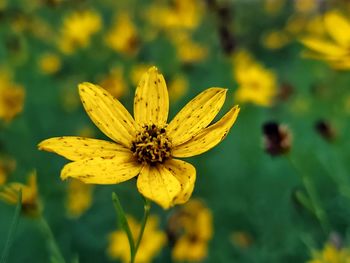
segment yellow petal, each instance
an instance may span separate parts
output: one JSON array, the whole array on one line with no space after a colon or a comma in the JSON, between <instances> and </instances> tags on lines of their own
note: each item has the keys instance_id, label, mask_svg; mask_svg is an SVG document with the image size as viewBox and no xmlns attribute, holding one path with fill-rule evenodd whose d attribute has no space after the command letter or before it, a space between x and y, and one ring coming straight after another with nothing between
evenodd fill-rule
<instances>
[{"instance_id":1,"label":"yellow petal","mask_svg":"<svg viewBox=\"0 0 350 263\"><path fill-rule=\"evenodd\" d=\"M234 106L231 110L222 117L219 121L203 130L193 138L191 140L184 143L174 148L172 154L176 157L187 157L194 156L200 154L209 150L215 146L223 140L234 123L237 117L240 110L238 106Z\"/></svg>"},{"instance_id":2,"label":"yellow petal","mask_svg":"<svg viewBox=\"0 0 350 263\"><path fill-rule=\"evenodd\" d=\"M79 93L85 109L91 119L100 130L110 138L117 142L122 144L127 147L131 146L131 142L135 135L135 122L132 117L122 104L105 90L98 86L90 83L85 82L79 85Z\"/></svg>"},{"instance_id":3,"label":"yellow petal","mask_svg":"<svg viewBox=\"0 0 350 263\"><path fill-rule=\"evenodd\" d=\"M174 198L178 195L181 190L180 182L174 177L172 173L161 164L157 164L156 166L145 165L141 171L138 177L137 182L137 186L140 193L147 198L153 201L161 206L165 209L168 209L173 203Z\"/></svg>"},{"instance_id":4,"label":"yellow petal","mask_svg":"<svg viewBox=\"0 0 350 263\"><path fill-rule=\"evenodd\" d=\"M160 127L164 127L167 121L169 107L169 101L167 87L163 75L159 73L156 67L151 67L142 77L136 90L134 101L134 113L135 121L141 126L148 124L154 124Z\"/></svg>"},{"instance_id":5,"label":"yellow petal","mask_svg":"<svg viewBox=\"0 0 350 263\"><path fill-rule=\"evenodd\" d=\"M2 200L7 203L10 204L16 204L18 200L18 192L14 193L10 192L7 190L3 190L3 192L0 192L0 200Z\"/></svg>"},{"instance_id":6,"label":"yellow petal","mask_svg":"<svg viewBox=\"0 0 350 263\"><path fill-rule=\"evenodd\" d=\"M334 62L332 63L331 61L331 66L336 69L339 70L346 70L350 69L350 58L348 59L346 59Z\"/></svg>"},{"instance_id":7,"label":"yellow petal","mask_svg":"<svg viewBox=\"0 0 350 263\"><path fill-rule=\"evenodd\" d=\"M221 108L225 100L227 90L220 88L209 88L198 95L187 104L175 117L170 123L167 128L167 132L172 141L174 147L185 142L189 140L193 137L204 128L208 126L215 117Z\"/></svg>"},{"instance_id":8,"label":"yellow petal","mask_svg":"<svg viewBox=\"0 0 350 263\"><path fill-rule=\"evenodd\" d=\"M317 38L309 37L311 38L305 38L301 39L302 44L303 44L310 49L311 49L324 55L331 56L342 56L346 54L347 50L329 41Z\"/></svg>"},{"instance_id":9,"label":"yellow petal","mask_svg":"<svg viewBox=\"0 0 350 263\"><path fill-rule=\"evenodd\" d=\"M121 157L116 157L112 159L106 159L99 157L68 163L70 164L65 165L61 172L61 179L65 179L69 177L75 178L85 183L94 184L116 184L130 179L136 176L140 171L142 167L141 165L134 161L130 153L129 157L125 156Z\"/></svg>"},{"instance_id":10,"label":"yellow petal","mask_svg":"<svg viewBox=\"0 0 350 263\"><path fill-rule=\"evenodd\" d=\"M325 26L327 31L334 40L341 45L347 48L350 46L350 24L348 20L338 12L334 11L333 12L329 12L324 16L324 20Z\"/></svg>"},{"instance_id":11,"label":"yellow petal","mask_svg":"<svg viewBox=\"0 0 350 263\"><path fill-rule=\"evenodd\" d=\"M181 160L172 159L170 160L165 162L164 165L169 171L170 173L174 175L179 182L180 182L181 190L178 195L174 198L173 204L182 204L188 201L191 196L192 193L194 188L196 177L196 170L194 166L186 162Z\"/></svg>"},{"instance_id":12,"label":"yellow petal","mask_svg":"<svg viewBox=\"0 0 350 263\"><path fill-rule=\"evenodd\" d=\"M69 136L64 137L60 137L52 138L42 141L38 146L40 150L44 150L49 152L53 152L62 156L70 160L75 161L97 157L102 157L110 159L117 155L121 152L130 152L130 150L121 145L115 143L101 140L79 137Z\"/></svg>"}]
</instances>

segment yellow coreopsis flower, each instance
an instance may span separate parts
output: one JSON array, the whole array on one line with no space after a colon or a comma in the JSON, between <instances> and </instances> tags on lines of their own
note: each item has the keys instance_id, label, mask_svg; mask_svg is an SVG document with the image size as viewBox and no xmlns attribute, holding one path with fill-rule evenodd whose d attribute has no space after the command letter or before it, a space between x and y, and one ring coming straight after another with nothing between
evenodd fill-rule
<instances>
[{"instance_id":1,"label":"yellow coreopsis flower","mask_svg":"<svg viewBox=\"0 0 350 263\"><path fill-rule=\"evenodd\" d=\"M201 93L191 101L167 124L169 106L168 91L163 75L159 73L156 67L151 67L142 77L136 91L134 101L134 119L120 102L99 86L89 83L83 83L78 86L81 99L86 111L92 120L113 142L79 137L62 137L47 139L39 144L39 149L57 153L72 161L61 170L61 179L70 177L78 179L86 183L97 184L116 184L137 177L137 187L140 193L147 198L152 200L166 209L176 204L185 203L190 197L193 190L196 177L196 169L190 164L175 158L188 157L204 153L215 146L224 139L235 121L239 112L239 107L235 106L218 121L214 124L209 126L221 108L225 100L226 89L218 88L209 88Z\"/></svg>"},{"instance_id":2,"label":"yellow coreopsis flower","mask_svg":"<svg viewBox=\"0 0 350 263\"><path fill-rule=\"evenodd\" d=\"M130 72L130 76L129 77L133 85L137 86L139 81L142 77L145 71L146 72L151 66L152 65L141 63L140 63L133 66Z\"/></svg>"},{"instance_id":3,"label":"yellow coreopsis flower","mask_svg":"<svg viewBox=\"0 0 350 263\"><path fill-rule=\"evenodd\" d=\"M29 176L27 185L20 183L15 182L5 185L0 192L0 199L4 201L9 204L13 205L17 204L18 200L19 192L21 189L22 193L22 213L29 216L37 216L40 211L39 205L39 201L37 185L36 176L36 172L32 172Z\"/></svg>"},{"instance_id":4,"label":"yellow coreopsis flower","mask_svg":"<svg viewBox=\"0 0 350 263\"><path fill-rule=\"evenodd\" d=\"M175 75L169 84L169 98L174 101L177 101L185 95L188 90L188 83L187 79L183 76L179 75L176 76Z\"/></svg>"},{"instance_id":5,"label":"yellow coreopsis flower","mask_svg":"<svg viewBox=\"0 0 350 263\"><path fill-rule=\"evenodd\" d=\"M322 251L315 251L313 252L313 256L311 260L307 261L307 263L350 263L350 253L349 249L345 248L338 248L333 245L334 244L328 243L324 246L324 247Z\"/></svg>"},{"instance_id":6,"label":"yellow coreopsis flower","mask_svg":"<svg viewBox=\"0 0 350 263\"><path fill-rule=\"evenodd\" d=\"M160 252L161 248L165 245L167 241L166 234L162 231L158 230L158 217L151 215L149 218L145 227L144 233L136 255L135 262L138 263L144 263L151 262L154 257ZM120 259L124 263L130 262L130 252L129 243L125 231L119 230L114 232L109 235L109 244L107 252L111 258ZM128 225L135 241L138 236L141 226L132 216L127 216Z\"/></svg>"},{"instance_id":7,"label":"yellow coreopsis flower","mask_svg":"<svg viewBox=\"0 0 350 263\"><path fill-rule=\"evenodd\" d=\"M202 261L207 256L208 248L208 243L212 237L213 231L212 215L210 210L199 200L191 200L171 217L169 223L169 228L170 237L174 239L174 246L172 250L172 256L174 260L182 262L187 261L194 262Z\"/></svg>"},{"instance_id":8,"label":"yellow coreopsis flower","mask_svg":"<svg viewBox=\"0 0 350 263\"><path fill-rule=\"evenodd\" d=\"M78 217L82 215L86 210L90 208L92 201L92 186L73 179L69 181L66 204L67 211L69 216L76 217Z\"/></svg>"},{"instance_id":9,"label":"yellow coreopsis flower","mask_svg":"<svg viewBox=\"0 0 350 263\"><path fill-rule=\"evenodd\" d=\"M147 18L151 24L157 27L168 30L171 29L183 29L192 30L198 27L201 21L203 13L204 7L200 1L196 0L174 0L170 6L159 5L159 2L149 7L146 13Z\"/></svg>"},{"instance_id":10,"label":"yellow coreopsis flower","mask_svg":"<svg viewBox=\"0 0 350 263\"><path fill-rule=\"evenodd\" d=\"M105 89L114 97L119 99L120 98L128 92L126 91L128 91L126 82L124 78L124 72L122 68L123 67L116 67L111 70L111 72L105 77L104 77L100 83L100 86Z\"/></svg>"},{"instance_id":11,"label":"yellow coreopsis flower","mask_svg":"<svg viewBox=\"0 0 350 263\"><path fill-rule=\"evenodd\" d=\"M22 86L15 83L11 80L9 74L5 72L0 72L0 118L7 122L11 121L11 120L23 110L24 99L25 95L25 91Z\"/></svg>"},{"instance_id":12,"label":"yellow coreopsis flower","mask_svg":"<svg viewBox=\"0 0 350 263\"><path fill-rule=\"evenodd\" d=\"M278 49L282 48L288 44L291 40L290 36L285 32L283 31L272 31L263 36L262 41L263 46L269 49Z\"/></svg>"},{"instance_id":13,"label":"yellow coreopsis flower","mask_svg":"<svg viewBox=\"0 0 350 263\"><path fill-rule=\"evenodd\" d=\"M262 106L270 106L273 102L274 97L276 96L277 90L277 82L275 74L271 70L267 69L260 64L254 61L249 57L239 55L240 59L237 60L237 57L234 61L234 71L233 69L234 76L239 86L237 92L236 90L235 98L239 101L244 103L248 102L256 104Z\"/></svg>"},{"instance_id":14,"label":"yellow coreopsis flower","mask_svg":"<svg viewBox=\"0 0 350 263\"><path fill-rule=\"evenodd\" d=\"M38 62L40 70L45 74L53 74L60 70L61 66L61 60L59 56L53 53L48 53L44 54L40 57Z\"/></svg>"},{"instance_id":15,"label":"yellow coreopsis flower","mask_svg":"<svg viewBox=\"0 0 350 263\"><path fill-rule=\"evenodd\" d=\"M233 232L230 237L231 243L236 246L242 248L246 248L250 246L253 242L251 235L249 233L242 231L235 231L237 232Z\"/></svg>"},{"instance_id":16,"label":"yellow coreopsis flower","mask_svg":"<svg viewBox=\"0 0 350 263\"><path fill-rule=\"evenodd\" d=\"M317 0L294 0L294 5L295 9L297 12L306 13L311 13L317 11L317 9L320 5L320 2Z\"/></svg>"},{"instance_id":17,"label":"yellow coreopsis flower","mask_svg":"<svg viewBox=\"0 0 350 263\"><path fill-rule=\"evenodd\" d=\"M137 52L139 45L139 40L136 28L132 21L130 15L123 13L119 15L118 14L115 24L111 30L107 34L105 38L106 45L118 52L129 55L133 55Z\"/></svg>"},{"instance_id":18,"label":"yellow coreopsis flower","mask_svg":"<svg viewBox=\"0 0 350 263\"><path fill-rule=\"evenodd\" d=\"M71 14L64 19L60 37L59 40L59 46L62 51L67 54L74 52L78 48L88 47L92 35L99 31L102 25L101 19L99 14L94 11L84 11L82 12L75 12Z\"/></svg>"},{"instance_id":19,"label":"yellow coreopsis flower","mask_svg":"<svg viewBox=\"0 0 350 263\"><path fill-rule=\"evenodd\" d=\"M10 173L14 170L16 166L16 162L15 160L8 157L2 157L1 155L0 160L0 186L5 184L7 180Z\"/></svg>"},{"instance_id":20,"label":"yellow coreopsis flower","mask_svg":"<svg viewBox=\"0 0 350 263\"><path fill-rule=\"evenodd\" d=\"M201 44L197 43L192 40L190 35L188 32L182 31L177 31L171 34L170 33L170 38L175 47L177 55L177 56L181 62L186 63L192 63L199 62L203 60L207 57L208 53L208 51L206 47Z\"/></svg>"},{"instance_id":21,"label":"yellow coreopsis flower","mask_svg":"<svg viewBox=\"0 0 350 263\"><path fill-rule=\"evenodd\" d=\"M305 56L325 61L333 67L337 69L344 69L342 70L350 69L350 20L339 12L335 11L330 11L325 14L323 18L323 22L324 28L327 34L323 36L315 35L307 36L301 39L301 43L305 45L312 52L304 54Z\"/></svg>"}]
</instances>

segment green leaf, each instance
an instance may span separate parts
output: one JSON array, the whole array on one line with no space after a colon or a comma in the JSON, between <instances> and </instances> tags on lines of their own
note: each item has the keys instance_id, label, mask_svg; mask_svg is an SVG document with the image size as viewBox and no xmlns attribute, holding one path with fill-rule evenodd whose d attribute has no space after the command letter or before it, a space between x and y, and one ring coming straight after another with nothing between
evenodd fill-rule
<instances>
[{"instance_id":1,"label":"green leaf","mask_svg":"<svg viewBox=\"0 0 350 263\"><path fill-rule=\"evenodd\" d=\"M0 263L6 263L9 252L10 249L13 242L14 236L18 225L20 213L21 212L22 200L22 192L20 189L18 196L18 201L16 207L15 212L11 225L7 239L1 258Z\"/></svg>"}]
</instances>

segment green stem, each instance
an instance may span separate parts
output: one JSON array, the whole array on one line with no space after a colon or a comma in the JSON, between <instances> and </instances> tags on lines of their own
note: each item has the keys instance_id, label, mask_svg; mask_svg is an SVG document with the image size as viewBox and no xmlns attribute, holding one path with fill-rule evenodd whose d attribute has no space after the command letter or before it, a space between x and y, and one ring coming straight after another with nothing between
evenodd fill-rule
<instances>
[{"instance_id":1,"label":"green stem","mask_svg":"<svg viewBox=\"0 0 350 263\"><path fill-rule=\"evenodd\" d=\"M119 225L125 232L127 236L129 243L130 250L131 262L134 262L135 256L135 245L133 237L128 223L126 218L125 213L122 207L118 197L116 193L113 192L112 194L112 198L115 209L116 210L118 219Z\"/></svg>"},{"instance_id":2,"label":"green stem","mask_svg":"<svg viewBox=\"0 0 350 263\"><path fill-rule=\"evenodd\" d=\"M40 215L38 218L39 226L40 224L41 229L45 235L45 237L48 247L49 251L51 255L51 259L50 257L52 263L65 263L64 257L63 257L57 244L51 229L43 215Z\"/></svg>"},{"instance_id":3,"label":"green stem","mask_svg":"<svg viewBox=\"0 0 350 263\"><path fill-rule=\"evenodd\" d=\"M136 244L135 249L135 257L142 239L145 228L149 215L151 207L151 204L149 200L145 198L144 201L144 213L142 221L141 228Z\"/></svg>"},{"instance_id":4,"label":"green stem","mask_svg":"<svg viewBox=\"0 0 350 263\"><path fill-rule=\"evenodd\" d=\"M320 203L319 196L318 198L317 192L310 178L297 166L295 162L291 157L290 155L287 155L287 159L288 159L291 165L296 171L302 181L306 191L310 199L314 214L318 220L325 234L328 234L329 230L329 223L325 212Z\"/></svg>"}]
</instances>

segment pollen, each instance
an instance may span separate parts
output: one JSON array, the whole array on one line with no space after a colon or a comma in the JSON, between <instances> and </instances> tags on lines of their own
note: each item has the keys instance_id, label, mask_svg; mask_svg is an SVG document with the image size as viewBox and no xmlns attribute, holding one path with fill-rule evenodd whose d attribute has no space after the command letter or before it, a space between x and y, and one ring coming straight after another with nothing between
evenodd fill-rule
<instances>
[{"instance_id":1,"label":"pollen","mask_svg":"<svg viewBox=\"0 0 350 263\"><path fill-rule=\"evenodd\" d=\"M171 157L171 142L167 136L165 127L160 128L153 124L151 125L147 125L143 126L143 130L136 135L136 139L132 143L131 150L136 158L138 162L143 163L154 164L163 162L167 159Z\"/></svg>"}]
</instances>

